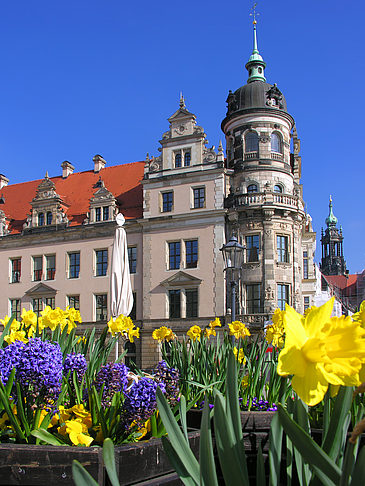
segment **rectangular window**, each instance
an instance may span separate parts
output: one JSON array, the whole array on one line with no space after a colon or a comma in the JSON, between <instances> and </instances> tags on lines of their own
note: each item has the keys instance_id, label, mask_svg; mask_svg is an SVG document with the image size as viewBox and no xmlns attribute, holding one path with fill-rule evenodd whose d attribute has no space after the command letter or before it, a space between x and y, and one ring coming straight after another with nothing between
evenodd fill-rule
<instances>
[{"instance_id":1,"label":"rectangular window","mask_svg":"<svg viewBox=\"0 0 365 486\"><path fill-rule=\"evenodd\" d=\"M261 299L261 285L259 284L249 284L251 285L246 285L246 312L249 314L255 314L260 313L262 312Z\"/></svg>"},{"instance_id":2,"label":"rectangular window","mask_svg":"<svg viewBox=\"0 0 365 486\"><path fill-rule=\"evenodd\" d=\"M170 212L172 211L173 203L173 192L171 191L167 192L162 193L162 212Z\"/></svg>"},{"instance_id":3,"label":"rectangular window","mask_svg":"<svg viewBox=\"0 0 365 486\"><path fill-rule=\"evenodd\" d=\"M101 220L101 207L96 207L95 210L95 220L96 222L100 222Z\"/></svg>"},{"instance_id":4,"label":"rectangular window","mask_svg":"<svg viewBox=\"0 0 365 486\"><path fill-rule=\"evenodd\" d=\"M21 258L13 258L15 259L11 259L11 283L15 283L20 282L21 274Z\"/></svg>"},{"instance_id":5,"label":"rectangular window","mask_svg":"<svg viewBox=\"0 0 365 486\"><path fill-rule=\"evenodd\" d=\"M33 257L33 281L40 281L42 280L43 262L43 257L41 256L36 256L38 257Z\"/></svg>"},{"instance_id":6,"label":"rectangular window","mask_svg":"<svg viewBox=\"0 0 365 486\"><path fill-rule=\"evenodd\" d=\"M97 294L99 295L95 295L95 307L96 311L95 313L96 321L103 321L107 320L107 294Z\"/></svg>"},{"instance_id":7,"label":"rectangular window","mask_svg":"<svg viewBox=\"0 0 365 486\"><path fill-rule=\"evenodd\" d=\"M132 274L136 273L137 261L137 247L128 247L128 251L129 269L131 274Z\"/></svg>"},{"instance_id":8,"label":"rectangular window","mask_svg":"<svg viewBox=\"0 0 365 486\"><path fill-rule=\"evenodd\" d=\"M69 262L69 277L70 279L77 278L79 277L80 269L80 252L74 252L68 254Z\"/></svg>"},{"instance_id":9,"label":"rectangular window","mask_svg":"<svg viewBox=\"0 0 365 486\"><path fill-rule=\"evenodd\" d=\"M285 304L288 303L289 305L289 285L285 284L278 284L278 306L281 310L285 310Z\"/></svg>"},{"instance_id":10,"label":"rectangular window","mask_svg":"<svg viewBox=\"0 0 365 486\"><path fill-rule=\"evenodd\" d=\"M303 279L307 279L309 278L308 273L308 253L309 252L305 251L303 253Z\"/></svg>"},{"instance_id":11,"label":"rectangular window","mask_svg":"<svg viewBox=\"0 0 365 486\"><path fill-rule=\"evenodd\" d=\"M103 206L103 221L108 221L109 219L109 206L105 206L104 208Z\"/></svg>"},{"instance_id":12,"label":"rectangular window","mask_svg":"<svg viewBox=\"0 0 365 486\"><path fill-rule=\"evenodd\" d=\"M48 297L46 298L45 299L45 305L51 307L53 310L55 307L55 297Z\"/></svg>"},{"instance_id":13,"label":"rectangular window","mask_svg":"<svg viewBox=\"0 0 365 486\"><path fill-rule=\"evenodd\" d=\"M96 264L96 271L95 275L98 276L106 276L107 272L108 260L108 251L109 250L106 249L102 250L96 250L95 252Z\"/></svg>"},{"instance_id":14,"label":"rectangular window","mask_svg":"<svg viewBox=\"0 0 365 486\"><path fill-rule=\"evenodd\" d=\"M289 262L288 245L288 237L286 236L277 235L277 244L278 262L282 262L285 263Z\"/></svg>"},{"instance_id":15,"label":"rectangular window","mask_svg":"<svg viewBox=\"0 0 365 486\"><path fill-rule=\"evenodd\" d=\"M198 240L188 240L190 241L185 241L186 263L186 268L195 268L197 267L198 257Z\"/></svg>"},{"instance_id":16,"label":"rectangular window","mask_svg":"<svg viewBox=\"0 0 365 486\"><path fill-rule=\"evenodd\" d=\"M246 237L247 261L248 262L255 262L259 261L260 238L260 236L258 235L251 235Z\"/></svg>"},{"instance_id":17,"label":"rectangular window","mask_svg":"<svg viewBox=\"0 0 365 486\"><path fill-rule=\"evenodd\" d=\"M205 187L200 187L202 188L194 188L193 191L193 195L194 199L193 204L193 208L204 208L205 206Z\"/></svg>"},{"instance_id":18,"label":"rectangular window","mask_svg":"<svg viewBox=\"0 0 365 486\"><path fill-rule=\"evenodd\" d=\"M56 256L54 255L50 255L46 256L46 280L54 280L55 276L56 266Z\"/></svg>"},{"instance_id":19,"label":"rectangular window","mask_svg":"<svg viewBox=\"0 0 365 486\"><path fill-rule=\"evenodd\" d=\"M180 292L180 290L169 290L169 318L180 318L181 316Z\"/></svg>"},{"instance_id":20,"label":"rectangular window","mask_svg":"<svg viewBox=\"0 0 365 486\"><path fill-rule=\"evenodd\" d=\"M169 269L178 269L180 268L181 248L181 243L179 242L170 242L169 244L168 242L169 250Z\"/></svg>"},{"instance_id":21,"label":"rectangular window","mask_svg":"<svg viewBox=\"0 0 365 486\"><path fill-rule=\"evenodd\" d=\"M21 310L21 303L20 299L10 299L10 316L19 321L20 320Z\"/></svg>"},{"instance_id":22,"label":"rectangular window","mask_svg":"<svg viewBox=\"0 0 365 486\"><path fill-rule=\"evenodd\" d=\"M198 290L196 289L190 289L185 291L186 297L186 318L194 318L198 317Z\"/></svg>"},{"instance_id":23,"label":"rectangular window","mask_svg":"<svg viewBox=\"0 0 365 486\"><path fill-rule=\"evenodd\" d=\"M304 299L304 311L306 311L310 306L310 298L309 296L305 296Z\"/></svg>"},{"instance_id":24,"label":"rectangular window","mask_svg":"<svg viewBox=\"0 0 365 486\"><path fill-rule=\"evenodd\" d=\"M42 298L35 298L37 299L33 299L32 303L33 311L39 318L40 316L40 314L43 309L43 305Z\"/></svg>"},{"instance_id":25,"label":"rectangular window","mask_svg":"<svg viewBox=\"0 0 365 486\"><path fill-rule=\"evenodd\" d=\"M67 296L67 304L69 308L73 308L76 310L80 310L80 296L78 295L69 295L71 296Z\"/></svg>"}]
</instances>

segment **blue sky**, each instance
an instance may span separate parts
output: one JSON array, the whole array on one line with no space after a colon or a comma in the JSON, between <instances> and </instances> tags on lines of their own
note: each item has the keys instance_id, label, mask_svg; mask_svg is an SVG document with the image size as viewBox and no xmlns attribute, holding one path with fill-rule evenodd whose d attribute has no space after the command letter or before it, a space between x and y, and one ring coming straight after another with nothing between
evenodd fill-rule
<instances>
[{"instance_id":1,"label":"blue sky","mask_svg":"<svg viewBox=\"0 0 365 486\"><path fill-rule=\"evenodd\" d=\"M244 67L252 50L252 19L249 15L253 1L174 1L139 2L79 0L69 1L19 0L3 3L0 19L1 43L0 135L1 171L13 183L42 178L47 170L52 177L61 174L61 162L68 159L78 171L92 169L92 156L100 152L110 165L143 160L147 153L158 156L159 139L168 126L167 118L177 109L180 90L184 93L188 109L197 115L198 124L204 127L210 144L217 146L223 135L219 126L225 115L228 89L234 90L246 83L247 73ZM363 35L364 3L356 0L350 3L334 0L297 2L264 0L258 3L258 38L260 52L267 64L266 75L268 83L276 82L286 98L289 112L294 116L301 141L302 179L305 200L317 233L317 259L321 226L327 216L329 194L333 195L334 211L343 227L345 256L351 274L365 267L363 199L364 158L363 143L363 115L365 108L362 80L364 76Z\"/></svg>"}]
</instances>

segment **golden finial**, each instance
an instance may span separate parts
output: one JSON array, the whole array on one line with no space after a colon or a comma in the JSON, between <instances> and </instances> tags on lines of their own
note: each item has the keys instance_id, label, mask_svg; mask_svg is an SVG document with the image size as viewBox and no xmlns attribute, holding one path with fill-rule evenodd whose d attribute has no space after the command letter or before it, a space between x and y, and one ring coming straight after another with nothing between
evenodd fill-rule
<instances>
[{"instance_id":1,"label":"golden finial","mask_svg":"<svg viewBox=\"0 0 365 486\"><path fill-rule=\"evenodd\" d=\"M257 23L256 16L259 16L260 14L256 12L256 9L257 3L256 1L251 9L250 17L251 16L253 16L253 25L256 25Z\"/></svg>"}]
</instances>

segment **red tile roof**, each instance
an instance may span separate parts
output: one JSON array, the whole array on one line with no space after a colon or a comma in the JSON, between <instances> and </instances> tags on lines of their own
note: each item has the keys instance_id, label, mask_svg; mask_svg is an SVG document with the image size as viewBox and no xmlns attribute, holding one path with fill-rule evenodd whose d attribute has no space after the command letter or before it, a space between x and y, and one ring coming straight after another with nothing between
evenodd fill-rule
<instances>
[{"instance_id":1,"label":"red tile roof","mask_svg":"<svg viewBox=\"0 0 365 486\"><path fill-rule=\"evenodd\" d=\"M343 275L335 275L327 276L325 275L324 277L329 284L339 289L343 290L346 288L350 287L355 284L356 284L358 278L358 274L349 274L347 277Z\"/></svg>"},{"instance_id":2,"label":"red tile roof","mask_svg":"<svg viewBox=\"0 0 365 486\"><path fill-rule=\"evenodd\" d=\"M81 225L86 217L86 214L89 210L89 201L98 189L93 187L101 176L106 188L115 196L120 210L127 219L142 218L143 206L143 195L141 182L144 171L144 162L135 162L127 164L106 167L96 174L93 170L82 172L74 173L65 178L61 176L49 178L55 185L57 193L66 205L65 209L70 226ZM9 230L13 233L20 233L31 209L31 201L35 197L37 188L42 180L36 180L7 186L1 190L5 200L5 204L0 205L0 209L4 211L9 222L10 219Z\"/></svg>"}]
</instances>

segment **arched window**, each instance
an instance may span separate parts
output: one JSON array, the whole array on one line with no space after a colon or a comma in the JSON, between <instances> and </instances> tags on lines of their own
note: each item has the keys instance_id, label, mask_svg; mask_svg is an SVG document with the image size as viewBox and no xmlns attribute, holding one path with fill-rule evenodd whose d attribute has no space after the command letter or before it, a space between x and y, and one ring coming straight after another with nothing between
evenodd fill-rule
<instances>
[{"instance_id":1,"label":"arched window","mask_svg":"<svg viewBox=\"0 0 365 486\"><path fill-rule=\"evenodd\" d=\"M251 152L258 152L258 136L256 132L250 132L245 135L245 151L246 153Z\"/></svg>"},{"instance_id":2,"label":"arched window","mask_svg":"<svg viewBox=\"0 0 365 486\"><path fill-rule=\"evenodd\" d=\"M274 152L278 153L282 153L281 140L280 136L276 133L274 131L271 136L271 151Z\"/></svg>"},{"instance_id":3,"label":"arched window","mask_svg":"<svg viewBox=\"0 0 365 486\"><path fill-rule=\"evenodd\" d=\"M247 188L247 193L251 193L258 192L258 189L256 184L250 184Z\"/></svg>"},{"instance_id":4,"label":"arched window","mask_svg":"<svg viewBox=\"0 0 365 486\"><path fill-rule=\"evenodd\" d=\"M280 185L274 185L274 192L277 193L282 193L283 191L282 186Z\"/></svg>"},{"instance_id":5,"label":"arched window","mask_svg":"<svg viewBox=\"0 0 365 486\"><path fill-rule=\"evenodd\" d=\"M184 165L185 167L190 166L191 159L191 155L190 150L189 152L185 152L184 157Z\"/></svg>"},{"instance_id":6,"label":"arched window","mask_svg":"<svg viewBox=\"0 0 365 486\"><path fill-rule=\"evenodd\" d=\"M180 168L182 163L182 158L180 153L177 153L175 156L175 168Z\"/></svg>"},{"instance_id":7,"label":"arched window","mask_svg":"<svg viewBox=\"0 0 365 486\"><path fill-rule=\"evenodd\" d=\"M44 213L39 213L38 216L38 226L43 226L44 224Z\"/></svg>"},{"instance_id":8,"label":"arched window","mask_svg":"<svg viewBox=\"0 0 365 486\"><path fill-rule=\"evenodd\" d=\"M53 224L52 223L52 216L53 218L52 212L47 212L46 224L49 225Z\"/></svg>"}]
</instances>

